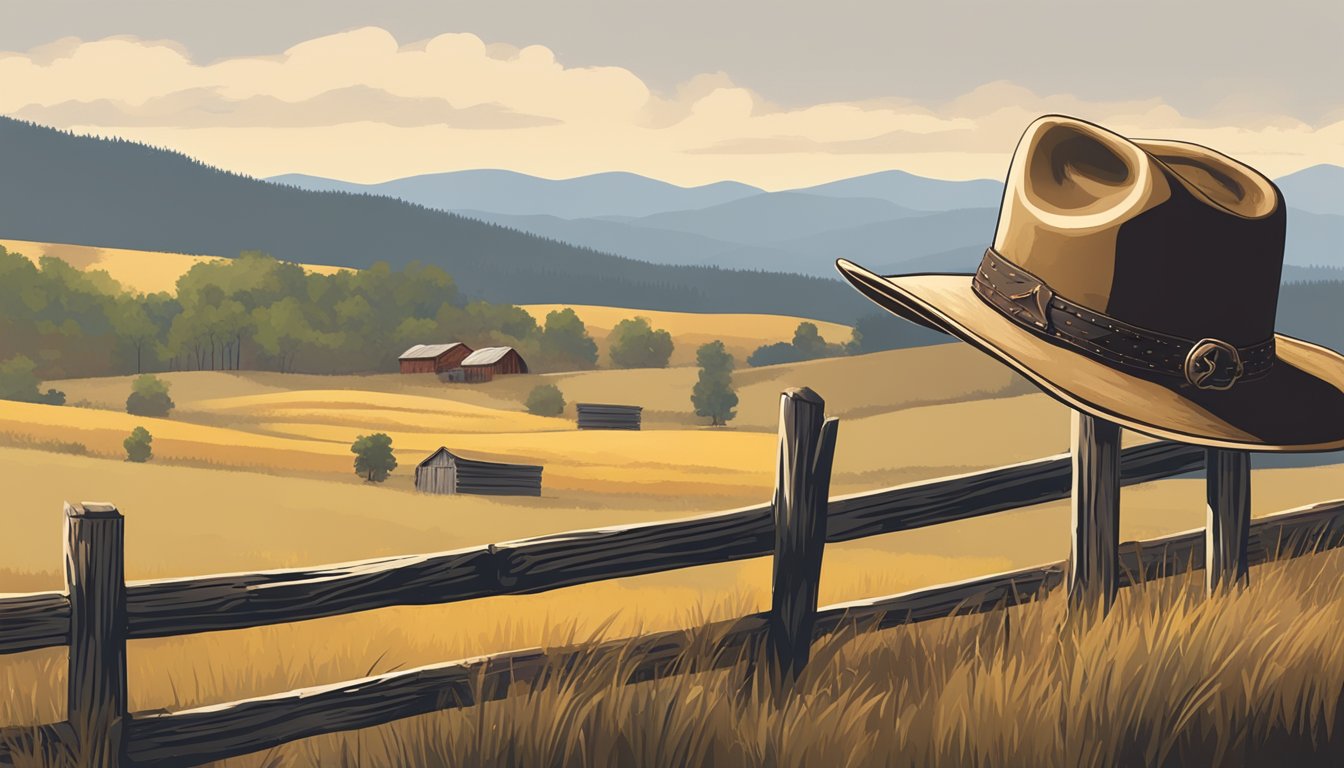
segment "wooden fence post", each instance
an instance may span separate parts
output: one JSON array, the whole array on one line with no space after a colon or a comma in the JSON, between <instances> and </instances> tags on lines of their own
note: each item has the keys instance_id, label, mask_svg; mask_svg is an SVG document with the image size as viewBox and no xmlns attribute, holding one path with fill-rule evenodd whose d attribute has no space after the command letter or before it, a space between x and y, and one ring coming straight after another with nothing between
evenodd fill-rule
<instances>
[{"instance_id":1,"label":"wooden fence post","mask_svg":"<svg viewBox=\"0 0 1344 768\"><path fill-rule=\"evenodd\" d=\"M1113 603L1118 587L1118 547L1121 428L1117 424L1073 410L1071 428L1073 485L1072 490L1072 544L1068 585L1071 605L1090 608L1099 605L1104 613Z\"/></svg>"},{"instance_id":2,"label":"wooden fence post","mask_svg":"<svg viewBox=\"0 0 1344 768\"><path fill-rule=\"evenodd\" d=\"M1206 547L1206 586L1210 596L1222 588L1245 585L1249 581L1248 564L1248 543L1250 524L1250 459L1247 451L1210 448L1206 451L1206 492L1207 506Z\"/></svg>"},{"instance_id":3,"label":"wooden fence post","mask_svg":"<svg viewBox=\"0 0 1344 768\"><path fill-rule=\"evenodd\" d=\"M122 733L127 713L126 621L126 587L124 575L123 518L114 505L87 502L65 505L65 574L70 603L70 629L68 675L68 720L77 741L73 747L81 765L93 768L119 768L123 761Z\"/></svg>"},{"instance_id":4,"label":"wooden fence post","mask_svg":"<svg viewBox=\"0 0 1344 768\"><path fill-rule=\"evenodd\" d=\"M808 387L785 390L781 396L778 467L773 507L776 541L774 556L772 603L768 635L769 658L778 679L787 684L796 678L808 661L818 601L819 579L826 533L826 511L838 423L838 419L824 419L824 400Z\"/></svg>"}]
</instances>

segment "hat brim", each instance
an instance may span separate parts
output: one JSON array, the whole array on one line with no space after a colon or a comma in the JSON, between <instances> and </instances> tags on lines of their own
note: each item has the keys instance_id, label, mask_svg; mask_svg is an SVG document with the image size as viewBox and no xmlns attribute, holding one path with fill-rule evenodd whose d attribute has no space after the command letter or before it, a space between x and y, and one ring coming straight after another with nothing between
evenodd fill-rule
<instances>
[{"instance_id":1,"label":"hat brim","mask_svg":"<svg viewBox=\"0 0 1344 768\"><path fill-rule=\"evenodd\" d=\"M881 276L842 258L836 262L840 273L864 295L893 314L958 337L1012 367L1046 392L1069 406L1154 437L1214 447L1261 451L1300 452L1344 449L1344 356L1325 348L1277 333L1277 359L1267 375L1221 391L1170 387L1129 374L1048 341L1000 314L972 292L971 275L936 274Z\"/></svg>"}]
</instances>

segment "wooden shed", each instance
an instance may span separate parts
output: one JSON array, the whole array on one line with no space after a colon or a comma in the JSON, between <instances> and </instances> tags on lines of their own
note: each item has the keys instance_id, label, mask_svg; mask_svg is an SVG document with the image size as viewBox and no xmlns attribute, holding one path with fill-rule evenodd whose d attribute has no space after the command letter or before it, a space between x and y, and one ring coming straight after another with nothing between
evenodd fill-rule
<instances>
[{"instance_id":1,"label":"wooden shed","mask_svg":"<svg viewBox=\"0 0 1344 768\"><path fill-rule=\"evenodd\" d=\"M620 430L641 430L642 406L586 403L577 403L578 428L582 430L597 429Z\"/></svg>"},{"instance_id":2,"label":"wooden shed","mask_svg":"<svg viewBox=\"0 0 1344 768\"><path fill-rule=\"evenodd\" d=\"M415 472L415 484L417 491L436 494L464 494L541 496L542 466L488 462L458 457L442 446L417 465Z\"/></svg>"},{"instance_id":3,"label":"wooden shed","mask_svg":"<svg viewBox=\"0 0 1344 768\"><path fill-rule=\"evenodd\" d=\"M466 372L465 381L490 380L493 376L508 374L528 374L528 366L516 350L511 347L487 347L473 352L460 362L460 367Z\"/></svg>"},{"instance_id":4,"label":"wooden shed","mask_svg":"<svg viewBox=\"0 0 1344 768\"><path fill-rule=\"evenodd\" d=\"M468 346L459 342L428 345L415 345L405 351L399 358L400 373L441 373L458 367L474 351Z\"/></svg>"}]
</instances>

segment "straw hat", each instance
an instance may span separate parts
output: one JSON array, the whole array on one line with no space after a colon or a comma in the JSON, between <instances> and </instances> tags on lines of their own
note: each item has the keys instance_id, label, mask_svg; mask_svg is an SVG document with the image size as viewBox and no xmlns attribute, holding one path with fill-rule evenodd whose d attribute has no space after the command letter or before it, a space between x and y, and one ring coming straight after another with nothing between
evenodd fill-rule
<instances>
[{"instance_id":1,"label":"straw hat","mask_svg":"<svg viewBox=\"0 0 1344 768\"><path fill-rule=\"evenodd\" d=\"M1304 451L1344 449L1344 357L1331 350L1273 332L1285 236L1285 206L1278 188L1258 171L1206 147L1173 141L1131 140L1075 118L1048 114L1026 129L1011 162L994 240L975 275L877 275L842 258L836 267L860 292L894 314L956 336L1009 365L1069 406L1153 436L1216 447L1269 451Z\"/></svg>"}]
</instances>

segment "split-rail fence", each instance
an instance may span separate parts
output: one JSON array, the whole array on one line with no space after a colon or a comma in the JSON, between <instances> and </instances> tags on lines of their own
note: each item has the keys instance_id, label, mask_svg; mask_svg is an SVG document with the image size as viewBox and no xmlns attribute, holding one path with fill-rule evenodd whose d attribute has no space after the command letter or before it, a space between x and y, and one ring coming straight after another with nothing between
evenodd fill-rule
<instances>
[{"instance_id":1,"label":"split-rail fence","mask_svg":"<svg viewBox=\"0 0 1344 768\"><path fill-rule=\"evenodd\" d=\"M704 637L715 637L708 665L751 647L785 680L805 666L813 640L858 625L877 628L1021 604L1064 584L1077 610L1106 609L1121 586L1204 567L1210 592L1244 583L1251 564L1344 544L1344 499L1250 520L1250 466L1246 453L1159 442L1121 449L1119 426L1075 412L1071 453L984 471L831 498L828 489L839 421L825 418L823 399L805 387L782 393L776 490L772 503L686 519L570 532L458 550L297 569L132 582L124 580L122 516L112 504L66 504L65 591L0 597L0 654L69 646L67 719L41 727L0 729L0 741L79 755L82 763L94 766L189 766L259 751L305 737L382 725L395 720L505 697L516 683L536 682L550 668L616 654L633 661L631 682L685 671L678 659ZM437 604L501 595L534 593L578 584L770 555L776 559L771 610L689 631L672 631L566 649L528 649L450 662L266 696L176 711L127 711L126 641L294 622L401 605ZM1069 560L901 594L817 608L823 545L946 523L1072 497L1072 551ZM1119 487L1193 472L1206 469L1208 527L1147 541L1118 542Z\"/></svg>"}]
</instances>

